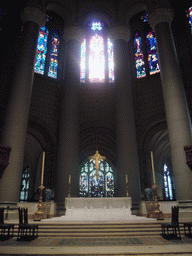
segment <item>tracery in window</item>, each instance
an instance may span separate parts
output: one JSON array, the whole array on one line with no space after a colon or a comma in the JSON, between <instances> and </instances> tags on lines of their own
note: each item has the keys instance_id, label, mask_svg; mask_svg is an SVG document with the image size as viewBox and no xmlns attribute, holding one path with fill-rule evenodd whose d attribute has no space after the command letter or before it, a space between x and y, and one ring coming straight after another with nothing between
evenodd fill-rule
<instances>
[{"instance_id":1,"label":"tracery in window","mask_svg":"<svg viewBox=\"0 0 192 256\"><path fill-rule=\"evenodd\" d=\"M84 40L81 46L81 56L80 79L81 82L99 83L110 82L114 82L114 72L113 49L113 45L110 39L106 37L105 24L102 22L93 22L88 24L88 29L87 36Z\"/></svg>"},{"instance_id":2,"label":"tracery in window","mask_svg":"<svg viewBox=\"0 0 192 256\"><path fill-rule=\"evenodd\" d=\"M112 168L107 161L100 161L99 166L99 176L98 178L96 177L95 160L91 160L87 161L81 169L79 181L79 195L82 197L113 197L114 193L114 173Z\"/></svg>"},{"instance_id":3,"label":"tracery in window","mask_svg":"<svg viewBox=\"0 0 192 256\"><path fill-rule=\"evenodd\" d=\"M22 176L21 186L20 197L20 202L27 202L29 191L29 180L30 176L29 171L29 167L28 167L23 171Z\"/></svg>"}]
</instances>

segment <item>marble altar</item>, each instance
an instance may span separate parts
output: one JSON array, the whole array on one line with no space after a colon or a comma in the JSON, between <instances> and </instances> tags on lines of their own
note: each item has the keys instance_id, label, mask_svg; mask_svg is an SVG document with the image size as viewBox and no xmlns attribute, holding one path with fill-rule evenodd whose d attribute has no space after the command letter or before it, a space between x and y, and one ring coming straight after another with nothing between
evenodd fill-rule
<instances>
[{"instance_id":1,"label":"marble altar","mask_svg":"<svg viewBox=\"0 0 192 256\"><path fill-rule=\"evenodd\" d=\"M100 198L79 198L69 197L65 199L66 212L64 216L44 220L42 221L48 222L52 221L53 222L62 221L60 222L89 221L93 222L100 221L110 221L114 222L123 221L142 221L140 222L147 221L154 221L154 219L150 219L148 218L135 216L131 214L132 201L131 197L122 197Z\"/></svg>"}]
</instances>

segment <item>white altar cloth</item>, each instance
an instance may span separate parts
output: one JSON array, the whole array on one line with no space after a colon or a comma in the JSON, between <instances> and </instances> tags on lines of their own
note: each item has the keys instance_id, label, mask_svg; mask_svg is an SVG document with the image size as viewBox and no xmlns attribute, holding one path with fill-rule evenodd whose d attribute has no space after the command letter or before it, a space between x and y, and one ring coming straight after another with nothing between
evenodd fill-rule
<instances>
[{"instance_id":1,"label":"white altar cloth","mask_svg":"<svg viewBox=\"0 0 192 256\"><path fill-rule=\"evenodd\" d=\"M140 222L151 221L155 221L155 219L151 219L144 217L139 217L131 214L132 200L130 197L124 197L102 198L78 198L70 197L65 199L66 212L64 216L48 219L42 220L45 222L51 222L49 221L55 222L59 221L63 222L90 221L110 221L114 222L123 221Z\"/></svg>"},{"instance_id":2,"label":"white altar cloth","mask_svg":"<svg viewBox=\"0 0 192 256\"><path fill-rule=\"evenodd\" d=\"M130 197L123 197L119 198L66 198L66 215L64 215L68 218L79 219L103 220L110 219L116 219L128 217L132 214L131 213L132 201Z\"/></svg>"}]
</instances>

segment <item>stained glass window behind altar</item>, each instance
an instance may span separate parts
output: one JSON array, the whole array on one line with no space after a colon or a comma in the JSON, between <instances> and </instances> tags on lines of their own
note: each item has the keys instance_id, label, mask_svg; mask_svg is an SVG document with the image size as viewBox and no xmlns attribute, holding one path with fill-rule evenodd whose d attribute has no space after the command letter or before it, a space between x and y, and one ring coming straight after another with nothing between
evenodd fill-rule
<instances>
[{"instance_id":1,"label":"stained glass window behind altar","mask_svg":"<svg viewBox=\"0 0 192 256\"><path fill-rule=\"evenodd\" d=\"M36 56L35 67L35 72L40 74L44 74L45 66L45 62L47 51L48 36L49 34L48 28L45 26L43 26L40 30L38 39L37 48Z\"/></svg>"},{"instance_id":2,"label":"stained glass window behind altar","mask_svg":"<svg viewBox=\"0 0 192 256\"><path fill-rule=\"evenodd\" d=\"M79 195L82 197L113 197L114 193L114 173L112 168L107 161L100 161L99 166L99 177L96 177L95 162L95 160L89 160L82 166L80 174L79 185Z\"/></svg>"},{"instance_id":3,"label":"stained glass window behind altar","mask_svg":"<svg viewBox=\"0 0 192 256\"><path fill-rule=\"evenodd\" d=\"M57 78L58 65L58 61L59 45L60 43L58 31L55 30L53 33L52 38L52 42L50 54L49 68L48 75L50 77Z\"/></svg>"}]
</instances>

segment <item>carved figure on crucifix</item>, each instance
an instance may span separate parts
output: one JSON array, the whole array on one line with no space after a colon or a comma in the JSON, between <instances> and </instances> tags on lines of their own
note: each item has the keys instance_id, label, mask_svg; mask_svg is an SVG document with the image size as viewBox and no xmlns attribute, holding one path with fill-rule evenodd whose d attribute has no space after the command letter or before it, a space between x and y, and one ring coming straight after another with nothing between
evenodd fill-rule
<instances>
[{"instance_id":1,"label":"carved figure on crucifix","mask_svg":"<svg viewBox=\"0 0 192 256\"><path fill-rule=\"evenodd\" d=\"M91 160L95 160L95 164L96 174L96 178L99 178L99 164L101 160L105 160L106 158L107 157L103 156L100 155L98 149L95 154L92 156L87 157Z\"/></svg>"}]
</instances>

